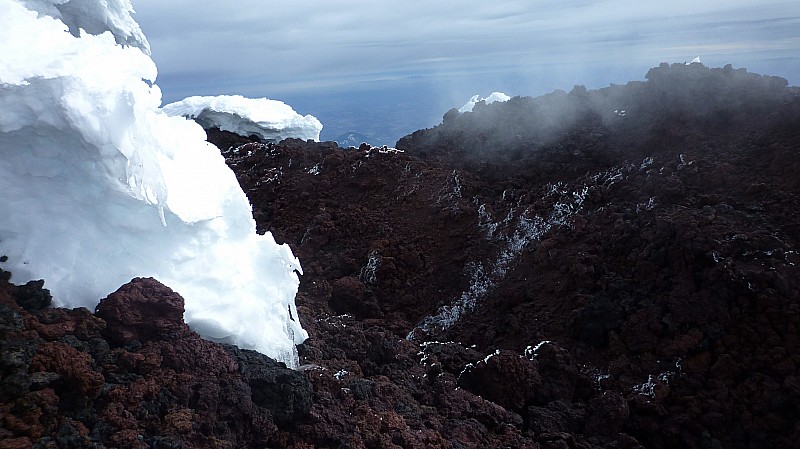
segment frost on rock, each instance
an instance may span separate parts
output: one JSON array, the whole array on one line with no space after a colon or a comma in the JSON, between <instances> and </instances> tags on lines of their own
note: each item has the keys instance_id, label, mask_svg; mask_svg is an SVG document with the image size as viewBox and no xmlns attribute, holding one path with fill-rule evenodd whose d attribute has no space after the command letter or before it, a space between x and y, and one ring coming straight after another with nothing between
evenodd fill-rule
<instances>
[{"instance_id":1,"label":"frost on rock","mask_svg":"<svg viewBox=\"0 0 800 449\"><path fill-rule=\"evenodd\" d=\"M476 198L473 203L477 206L477 226L485 232L487 240L499 242L498 252L494 260L486 262L468 262L466 271L470 280L468 288L455 300L442 306L433 314L424 317L405 338L413 340L447 330L459 321L464 314L474 311L482 299L489 295L514 267L525 250L540 241L544 235L554 229L571 226L571 219L583 210L592 189L603 190L625 180L628 173L637 167L632 164L623 164L585 178L585 183L572 187L563 182L550 183L544 186L542 200L550 203L552 208L546 213L537 213L532 206L523 207L519 205L510 208L506 216L501 220L496 221L488 207ZM643 210L651 210L656 206L655 198L650 198L647 203L642 204ZM457 171L450 177L457 180ZM503 191L504 201L508 192Z\"/></svg>"},{"instance_id":2,"label":"frost on rock","mask_svg":"<svg viewBox=\"0 0 800 449\"><path fill-rule=\"evenodd\" d=\"M318 140L323 125L314 117L310 115L303 116L294 111L290 106L280 101L263 98L255 99L235 95L231 96L195 96L164 106L163 111L171 116L182 116L194 120L205 129L216 128L246 137L256 136L263 141L276 143L288 138L296 138L304 140Z\"/></svg>"},{"instance_id":3,"label":"frost on rock","mask_svg":"<svg viewBox=\"0 0 800 449\"><path fill-rule=\"evenodd\" d=\"M131 16L130 2L122 0L22 1L0 0L0 185L4 207L0 220L0 254L8 256L3 268L13 273L14 283L44 278L57 306L94 308L98 301L134 277L155 277L185 297L185 321L203 337L254 349L296 367L296 345L308 336L300 325L294 300L302 267L287 245L278 245L271 234L257 235L249 202L218 150L205 141L205 131L192 121L164 114L159 108L162 94L154 82L157 73L145 40Z\"/></svg>"},{"instance_id":4,"label":"frost on rock","mask_svg":"<svg viewBox=\"0 0 800 449\"><path fill-rule=\"evenodd\" d=\"M321 165L318 163L311 168L307 170L307 173L315 176L320 174L321 172Z\"/></svg>"},{"instance_id":5,"label":"frost on rock","mask_svg":"<svg viewBox=\"0 0 800 449\"><path fill-rule=\"evenodd\" d=\"M372 250L369 254L367 262L365 266L361 268L359 275L359 279L366 285L375 285L377 282L377 270L380 264L381 260L381 256L377 250Z\"/></svg>"},{"instance_id":6,"label":"frost on rock","mask_svg":"<svg viewBox=\"0 0 800 449\"><path fill-rule=\"evenodd\" d=\"M558 193L558 197L555 201L549 214L545 217L532 213L530 209L525 209L515 217L513 207L507 216L499 223L493 222L484 204L478 206L478 226L487 232L487 238L492 238L497 234L498 226L502 224L504 228L511 227L512 231L500 239L502 244L495 259L486 265L479 263L470 263L467 267L470 280L469 286L455 302L440 307L435 314L425 317L406 337L409 341L417 338L420 334L425 335L450 328L465 314L474 310L481 299L488 295L513 267L526 248L531 244L537 242L554 227L567 226L569 218L581 210L589 191L588 186L582 186L574 191L569 191L565 185L550 188L546 197Z\"/></svg>"},{"instance_id":7,"label":"frost on rock","mask_svg":"<svg viewBox=\"0 0 800 449\"><path fill-rule=\"evenodd\" d=\"M443 200L453 200L457 198L462 198L462 187L461 178L458 170L453 170L451 174L447 178L445 184L438 190L436 204L441 204ZM455 209L457 206L454 204L451 206Z\"/></svg>"},{"instance_id":8,"label":"frost on rock","mask_svg":"<svg viewBox=\"0 0 800 449\"><path fill-rule=\"evenodd\" d=\"M652 399L655 398L655 390L656 386L653 375L649 375L648 380L642 384L634 385L632 388L633 393L639 395L648 397Z\"/></svg>"}]
</instances>

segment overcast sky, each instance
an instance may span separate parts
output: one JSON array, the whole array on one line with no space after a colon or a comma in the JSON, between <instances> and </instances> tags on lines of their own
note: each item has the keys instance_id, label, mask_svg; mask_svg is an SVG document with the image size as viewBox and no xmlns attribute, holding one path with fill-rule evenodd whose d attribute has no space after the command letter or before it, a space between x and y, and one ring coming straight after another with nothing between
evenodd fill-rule
<instances>
[{"instance_id":1,"label":"overcast sky","mask_svg":"<svg viewBox=\"0 0 800 449\"><path fill-rule=\"evenodd\" d=\"M797 1L715 0L636 1L534 0L426 0L327 0L281 1L133 0L136 16L150 42L165 101L173 101L189 95L236 93L294 101L304 108L321 110L368 91L377 103L387 99L379 92L418 87L427 96L438 96L436 107L450 106L434 113L440 118L448 107L459 107L473 94L487 95L498 89L512 95L536 95L581 83L591 88L643 78L648 68L663 62L684 62L699 56L706 65L744 67L754 72L782 76L795 85L800 84L800 6ZM314 110L298 111L318 115Z\"/></svg>"}]
</instances>

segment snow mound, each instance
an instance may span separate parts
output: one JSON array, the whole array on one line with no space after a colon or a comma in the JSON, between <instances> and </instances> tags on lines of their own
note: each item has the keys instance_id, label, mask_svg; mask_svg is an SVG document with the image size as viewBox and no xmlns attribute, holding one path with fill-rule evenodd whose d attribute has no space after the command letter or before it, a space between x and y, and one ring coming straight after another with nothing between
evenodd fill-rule
<instances>
[{"instance_id":1,"label":"snow mound","mask_svg":"<svg viewBox=\"0 0 800 449\"><path fill-rule=\"evenodd\" d=\"M73 36L80 37L82 31L96 36L111 31L117 43L137 47L149 55L150 49L149 44L140 28L131 15L134 11L129 0L26 0L21 2L29 9L35 11L41 16L48 16L62 21Z\"/></svg>"},{"instance_id":2,"label":"snow mound","mask_svg":"<svg viewBox=\"0 0 800 449\"><path fill-rule=\"evenodd\" d=\"M303 116L294 111L291 107L280 101L263 98L255 99L236 95L232 96L195 96L164 106L163 111L170 116L181 116L193 119L205 129L216 128L247 137L255 135L265 142L278 142L287 138L298 138L304 140L318 140L323 125L314 117L310 115Z\"/></svg>"},{"instance_id":3,"label":"snow mound","mask_svg":"<svg viewBox=\"0 0 800 449\"><path fill-rule=\"evenodd\" d=\"M494 92L486 98L482 98L478 95L472 96L470 100L460 108L459 107L459 112L463 113L466 112L471 112L476 104L481 101L483 101L488 104L495 102L503 102L508 101L511 97L501 92Z\"/></svg>"},{"instance_id":4,"label":"snow mound","mask_svg":"<svg viewBox=\"0 0 800 449\"><path fill-rule=\"evenodd\" d=\"M278 245L270 233L258 236L248 200L218 150L205 141L205 133L199 125L180 117L171 117L160 111L161 92L154 83L157 68L148 55L145 40L131 16L130 2L122 0L40 1L0 0L0 189L3 205L0 221L0 254L9 257L0 267L11 272L15 283L44 278L57 306L94 308L98 301L134 277L155 277L185 297L186 322L204 337L254 349L296 367L296 345L308 336L299 323L294 301L299 283L300 264L287 245ZM89 26L93 33L73 32L72 26Z\"/></svg>"}]
</instances>

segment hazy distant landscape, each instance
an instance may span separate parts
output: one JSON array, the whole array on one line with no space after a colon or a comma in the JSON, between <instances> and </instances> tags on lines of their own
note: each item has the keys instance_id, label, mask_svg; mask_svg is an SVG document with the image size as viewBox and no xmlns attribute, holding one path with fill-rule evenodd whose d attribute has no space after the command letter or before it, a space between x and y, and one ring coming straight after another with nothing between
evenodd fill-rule
<instances>
[{"instance_id":1,"label":"hazy distant landscape","mask_svg":"<svg viewBox=\"0 0 800 449\"><path fill-rule=\"evenodd\" d=\"M621 0L548 2L476 1L424 3L419 1L374 3L360 0L345 2L308 2L265 7L255 0L238 1L235 12L226 4L205 1L194 2L189 10L181 2L133 1L137 19L151 44L152 56L159 68L158 82L167 104L191 95L239 94L254 98L265 97L286 102L302 115L312 114L324 124L321 139L332 139L345 132L357 132L372 137L375 145L392 145L405 134L436 125L448 109L462 106L471 96L500 91L512 96L537 96L559 89L569 91L576 83L594 89L641 79L648 69L662 62L687 62L698 56L705 65L718 68L727 64L786 78L790 85L800 85L800 15L796 1L676 2L661 4L639 4Z\"/></svg>"},{"instance_id":2,"label":"hazy distant landscape","mask_svg":"<svg viewBox=\"0 0 800 449\"><path fill-rule=\"evenodd\" d=\"M344 132L357 132L371 137L370 144L393 146L399 138L419 129L429 128L441 123L443 114L452 108L459 108L474 95L487 96L494 91L500 91L512 96L536 96L558 89L569 91L575 84L587 84L575 74L559 77L554 73L546 73L549 66L543 65L541 72L528 78L518 74L505 74L493 79L491 75L470 77L462 76L413 77L395 80L377 81L341 88L315 92L292 92L284 95L280 98L300 113L315 115L324 125L320 140L332 140ZM600 72L588 87L593 88L605 87L611 83L623 84L630 80L625 78L623 68L607 68ZM648 68L656 63L642 67L631 79L642 79Z\"/></svg>"}]
</instances>

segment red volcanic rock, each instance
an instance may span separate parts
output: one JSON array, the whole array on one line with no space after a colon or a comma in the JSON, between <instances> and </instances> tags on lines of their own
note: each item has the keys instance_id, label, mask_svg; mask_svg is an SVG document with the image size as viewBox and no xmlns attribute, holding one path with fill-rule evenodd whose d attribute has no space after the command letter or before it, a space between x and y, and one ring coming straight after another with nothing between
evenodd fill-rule
<instances>
[{"instance_id":1,"label":"red volcanic rock","mask_svg":"<svg viewBox=\"0 0 800 449\"><path fill-rule=\"evenodd\" d=\"M499 351L477 362L473 365L467 366L458 378L458 385L480 396L485 399L496 403L510 410L519 411L534 401L541 387L542 380L537 368L537 364L509 351Z\"/></svg>"},{"instance_id":2,"label":"red volcanic rock","mask_svg":"<svg viewBox=\"0 0 800 449\"><path fill-rule=\"evenodd\" d=\"M88 336L96 334L106 326L101 320L93 319L91 312L84 308L73 309L69 310L64 309L48 308L38 312L35 319L31 316L26 324L42 338L48 341L56 341L68 335L74 335L80 338L88 338Z\"/></svg>"},{"instance_id":3,"label":"red volcanic rock","mask_svg":"<svg viewBox=\"0 0 800 449\"><path fill-rule=\"evenodd\" d=\"M537 394L537 400L541 403L548 403L552 401L567 401L584 400L592 395L591 388L591 381L585 372L581 368L570 352L556 343L550 341L546 341L527 351L526 355L536 362L543 383Z\"/></svg>"},{"instance_id":4,"label":"red volcanic rock","mask_svg":"<svg viewBox=\"0 0 800 449\"><path fill-rule=\"evenodd\" d=\"M82 310L45 309L30 313L16 305L15 287L0 281L0 436L0 441L9 446L89 448L93 447L190 448L287 446L289 437L285 430L305 420L311 406L311 387L304 375L253 351L244 351L203 340L182 322L183 298L153 279L134 279L98 305L98 318Z\"/></svg>"},{"instance_id":5,"label":"red volcanic rock","mask_svg":"<svg viewBox=\"0 0 800 449\"><path fill-rule=\"evenodd\" d=\"M365 302L366 287L364 283L356 277L349 276L335 280L332 287L330 304L333 310L342 313L351 312L360 317L369 316L370 312L369 304Z\"/></svg>"},{"instance_id":6,"label":"red volcanic rock","mask_svg":"<svg viewBox=\"0 0 800 449\"><path fill-rule=\"evenodd\" d=\"M606 391L600 396L593 399L589 402L590 411L587 415L586 425L584 432L591 435L618 435L624 428L624 426L630 415L628 404L623 395L614 392Z\"/></svg>"},{"instance_id":7,"label":"red volcanic rock","mask_svg":"<svg viewBox=\"0 0 800 449\"><path fill-rule=\"evenodd\" d=\"M136 278L113 293L99 303L96 309L96 315L108 324L104 332L110 339L118 344L123 344L136 340L142 342L152 340L173 340L189 332L188 328L183 321L184 307L184 302L182 297L167 287L152 278Z\"/></svg>"},{"instance_id":8,"label":"red volcanic rock","mask_svg":"<svg viewBox=\"0 0 800 449\"><path fill-rule=\"evenodd\" d=\"M38 346L37 351L30 364L30 369L32 373L44 372L57 374L53 378L65 383L79 392L81 396L91 401L97 397L104 382L104 378L102 374L94 369L92 357L64 343L56 342L49 342Z\"/></svg>"},{"instance_id":9,"label":"red volcanic rock","mask_svg":"<svg viewBox=\"0 0 800 449\"><path fill-rule=\"evenodd\" d=\"M33 445L30 438L24 437L16 438L0 440L0 449L29 449L33 447Z\"/></svg>"}]
</instances>

